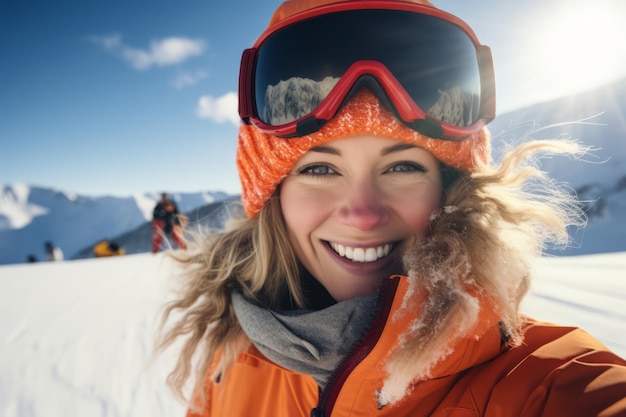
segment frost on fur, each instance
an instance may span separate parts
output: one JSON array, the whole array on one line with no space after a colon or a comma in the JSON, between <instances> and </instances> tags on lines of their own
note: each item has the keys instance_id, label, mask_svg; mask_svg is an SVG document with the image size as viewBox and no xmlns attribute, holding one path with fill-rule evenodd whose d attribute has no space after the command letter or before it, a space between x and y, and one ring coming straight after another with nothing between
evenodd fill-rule
<instances>
[{"instance_id":1,"label":"frost on fur","mask_svg":"<svg viewBox=\"0 0 626 417\"><path fill-rule=\"evenodd\" d=\"M424 310L425 314L410 324L409 334L416 336L405 336L397 347L392 359L387 364L387 371L388 377L378 395L379 405L391 404L399 401L410 392L410 383L428 378L433 367L442 361L452 353L454 345L474 328L479 316L480 304L478 300L466 293L457 292L443 297L439 294L430 298Z\"/></svg>"},{"instance_id":2,"label":"frost on fur","mask_svg":"<svg viewBox=\"0 0 626 417\"><path fill-rule=\"evenodd\" d=\"M378 395L380 405L396 403L410 392L411 385L429 377L433 368L447 358L464 338L476 339L481 334L474 334L479 323L481 308L492 312L493 322L489 324L495 327L501 314L510 319L510 323L516 323L519 293L527 288L519 282L527 278L526 265L509 252L494 229L501 230L502 225L487 216L467 200L444 206L431 220L432 234L423 244L405 253L403 260L406 268L409 272L409 287L401 309L395 318L410 312L417 315L405 333L400 336L398 344L389 357L386 366L387 377ZM502 311L504 305L509 305L509 311Z\"/></svg>"}]
</instances>

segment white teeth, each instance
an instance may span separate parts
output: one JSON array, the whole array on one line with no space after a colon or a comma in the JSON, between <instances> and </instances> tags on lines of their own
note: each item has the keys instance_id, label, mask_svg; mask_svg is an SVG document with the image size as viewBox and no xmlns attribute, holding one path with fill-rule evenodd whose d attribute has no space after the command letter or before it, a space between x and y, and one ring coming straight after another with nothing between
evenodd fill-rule
<instances>
[{"instance_id":1,"label":"white teeth","mask_svg":"<svg viewBox=\"0 0 626 417\"><path fill-rule=\"evenodd\" d=\"M365 252L365 261L368 262L372 262L378 259L377 253L377 249L373 248L368 248Z\"/></svg>"},{"instance_id":2,"label":"white teeth","mask_svg":"<svg viewBox=\"0 0 626 417\"><path fill-rule=\"evenodd\" d=\"M331 243L332 248L341 256L356 262L366 263L367 262L373 262L386 256L390 253L392 246L391 244L387 244L375 247L363 248L355 248L334 243Z\"/></svg>"}]
</instances>

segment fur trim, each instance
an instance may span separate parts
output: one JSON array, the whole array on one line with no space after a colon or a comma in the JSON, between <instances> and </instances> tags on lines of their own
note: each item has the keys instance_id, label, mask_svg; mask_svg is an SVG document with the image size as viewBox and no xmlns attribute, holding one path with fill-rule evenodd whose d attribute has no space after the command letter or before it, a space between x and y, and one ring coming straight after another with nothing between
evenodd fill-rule
<instances>
[{"instance_id":1,"label":"fur trim","mask_svg":"<svg viewBox=\"0 0 626 417\"><path fill-rule=\"evenodd\" d=\"M433 367L451 354L456 343L476 326L479 317L480 303L479 299L463 291L452 290L443 285L427 297L422 316L412 322L408 331L401 338L399 345L392 358L387 364L386 369L388 376L378 396L379 405L391 404L397 402L410 393L410 387L412 382L429 378ZM418 277L410 276L411 287L420 286Z\"/></svg>"},{"instance_id":2,"label":"fur trim","mask_svg":"<svg viewBox=\"0 0 626 417\"><path fill-rule=\"evenodd\" d=\"M513 335L513 344L520 342L518 308L522 297L528 288L529 269L522 257L510 250L493 228L501 229L501 225L494 225L490 209L478 210L468 198L458 201L453 201L434 214L431 220L432 235L422 245L405 254L404 263L409 276L409 289L405 295L401 309L392 317L395 321L407 313L414 318L406 331L400 336L397 346L391 353L386 363L387 376L378 395L379 405L396 403L410 393L412 384L430 377L433 370L449 357L463 340L478 340L490 328L502 321L506 331Z\"/></svg>"}]
</instances>

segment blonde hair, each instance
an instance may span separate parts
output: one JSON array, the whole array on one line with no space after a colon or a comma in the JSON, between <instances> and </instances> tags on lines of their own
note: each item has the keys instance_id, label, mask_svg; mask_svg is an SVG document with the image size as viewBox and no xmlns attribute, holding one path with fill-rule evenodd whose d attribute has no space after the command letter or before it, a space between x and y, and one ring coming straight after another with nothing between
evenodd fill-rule
<instances>
[{"instance_id":1,"label":"blonde hair","mask_svg":"<svg viewBox=\"0 0 626 417\"><path fill-rule=\"evenodd\" d=\"M567 227L572 224L584 225L584 218L576 197L551 180L532 163L534 156L543 152L580 155L583 151L577 144L565 141L536 141L523 144L507 153L499 165L484 164L472 174L464 173L446 191L441 210L431 220L432 234L421 246L407 252L404 257L406 272L412 277L419 277L432 292L455 292L470 279L492 299L496 300L501 312L503 326L514 344L521 343L519 305L529 287L531 258L542 253L545 243L550 241L565 245L568 241ZM168 383L180 396L186 383L193 380L192 398L203 398L202 386L207 376L217 380L249 344L237 320L230 302L230 291L239 287L247 296L259 299L268 307L277 306L282 297L290 297L300 309L306 305L300 286L298 262L289 242L276 193L253 219L240 219L225 232L196 240L188 250L176 256L186 272L186 281L181 297L166 306L162 320L163 335L158 342L159 349L164 349L180 338L184 338L182 350L174 369L168 378ZM389 374L402 371L410 377L424 370L410 365L428 345L423 342L430 336L408 334L407 343L389 356L387 367ZM441 320L455 316L453 311L429 311L426 307L423 319L441 324ZM165 332L165 328L175 311L183 312Z\"/></svg>"},{"instance_id":2,"label":"blonde hair","mask_svg":"<svg viewBox=\"0 0 626 417\"><path fill-rule=\"evenodd\" d=\"M174 370L168 376L168 384L180 398L184 398L183 387L192 374L196 382L193 389L193 396L200 394L201 384L216 353L220 350L221 362L211 373L215 379L236 359L237 354L246 346L245 339L230 303L230 293L233 288L239 288L248 296L257 298L270 308L276 306L286 292L298 307L304 307L305 303L299 283L299 276L296 258L290 249L278 199L274 197L270 199L260 214L252 219L231 219L225 232L202 237L196 234L187 251L172 255L180 264L184 271L180 297L164 307L160 330L164 331L168 320L174 311L184 312L175 325L160 335L157 346L160 352L182 336L186 338ZM192 373L192 357L200 361Z\"/></svg>"},{"instance_id":3,"label":"blonde hair","mask_svg":"<svg viewBox=\"0 0 626 417\"><path fill-rule=\"evenodd\" d=\"M480 311L487 304L498 313L501 328L510 346L520 345L523 340L520 304L530 288L532 260L542 254L548 242L565 247L569 242L568 225L585 225L585 216L575 195L551 179L533 164L540 153L584 154L585 150L571 141L529 141L506 153L500 165L482 165L471 175L463 174L447 191L442 207L431 217L431 236L421 245L406 252L403 259L412 290L405 296L404 307L397 315L411 308L411 291L425 289L430 295L424 305L420 306L421 314L400 337L401 342L389 356L385 366L387 377L377 397L382 405L397 402L407 393L411 382L417 379L427 378L433 366L451 353L454 343L464 337L478 325ZM471 291L478 288L479 295Z\"/></svg>"}]
</instances>

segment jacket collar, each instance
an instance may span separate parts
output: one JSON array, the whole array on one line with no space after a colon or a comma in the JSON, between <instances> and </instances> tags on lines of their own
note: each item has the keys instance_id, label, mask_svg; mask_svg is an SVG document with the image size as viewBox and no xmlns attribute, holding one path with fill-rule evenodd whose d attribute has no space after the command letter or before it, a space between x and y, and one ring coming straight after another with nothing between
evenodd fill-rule
<instances>
[{"instance_id":1,"label":"jacket collar","mask_svg":"<svg viewBox=\"0 0 626 417\"><path fill-rule=\"evenodd\" d=\"M494 303L478 289L470 285L466 286L463 292L452 297L442 299L442 295L430 292L423 288L418 281L404 276L394 276L398 286L387 322L373 355L382 355L385 359L385 374L383 386L380 392L380 401L385 404L399 401L408 393L413 385L423 380L440 378L455 374L489 360L501 352L501 339L498 310ZM428 311L442 314L431 320L426 316ZM438 312L437 304L442 304Z\"/></svg>"}]
</instances>

